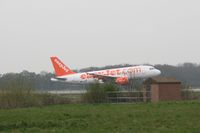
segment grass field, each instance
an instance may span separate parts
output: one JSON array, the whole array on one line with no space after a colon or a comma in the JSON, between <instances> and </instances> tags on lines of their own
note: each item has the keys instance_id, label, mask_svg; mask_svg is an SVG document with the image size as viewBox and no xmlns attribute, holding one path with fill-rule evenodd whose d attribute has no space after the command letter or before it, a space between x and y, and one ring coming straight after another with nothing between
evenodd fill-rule
<instances>
[{"instance_id":1,"label":"grass field","mask_svg":"<svg viewBox=\"0 0 200 133\"><path fill-rule=\"evenodd\" d=\"M200 133L200 101L189 101L187 102L175 102L154 104L150 103L130 104L105 104L91 105L87 104L73 105L60 105L50 106L38 108L14 109L8 110L0 110L0 132L7 132L18 133L22 132L26 133L33 132L42 132L51 133L55 132L84 133Z\"/></svg>"}]
</instances>

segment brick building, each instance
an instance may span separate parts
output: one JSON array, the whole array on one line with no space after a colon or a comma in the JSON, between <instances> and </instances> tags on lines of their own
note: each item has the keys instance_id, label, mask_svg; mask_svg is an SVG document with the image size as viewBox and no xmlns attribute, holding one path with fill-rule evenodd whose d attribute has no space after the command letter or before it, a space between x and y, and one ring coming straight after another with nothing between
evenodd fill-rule
<instances>
[{"instance_id":1,"label":"brick building","mask_svg":"<svg viewBox=\"0 0 200 133\"><path fill-rule=\"evenodd\" d=\"M159 101L174 101L181 100L181 82L176 79L172 77L155 77L147 79L144 83L144 101L158 102Z\"/></svg>"}]
</instances>

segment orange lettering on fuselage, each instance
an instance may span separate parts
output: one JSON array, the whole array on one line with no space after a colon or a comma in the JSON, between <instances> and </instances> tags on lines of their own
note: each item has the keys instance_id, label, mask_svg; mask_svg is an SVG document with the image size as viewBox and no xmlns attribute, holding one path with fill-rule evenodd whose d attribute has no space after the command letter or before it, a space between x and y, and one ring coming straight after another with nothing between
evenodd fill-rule
<instances>
[{"instance_id":1,"label":"orange lettering on fuselage","mask_svg":"<svg viewBox=\"0 0 200 133\"><path fill-rule=\"evenodd\" d=\"M117 69L116 71L117 75L121 75L121 73L120 69Z\"/></svg>"},{"instance_id":2,"label":"orange lettering on fuselage","mask_svg":"<svg viewBox=\"0 0 200 133\"><path fill-rule=\"evenodd\" d=\"M86 79L87 77L87 75L85 74L81 74L80 77L82 79Z\"/></svg>"},{"instance_id":3,"label":"orange lettering on fuselage","mask_svg":"<svg viewBox=\"0 0 200 133\"><path fill-rule=\"evenodd\" d=\"M90 79L94 77L93 75L87 74L87 79Z\"/></svg>"},{"instance_id":4,"label":"orange lettering on fuselage","mask_svg":"<svg viewBox=\"0 0 200 133\"><path fill-rule=\"evenodd\" d=\"M129 68L127 72L130 74L136 74L141 73L141 68Z\"/></svg>"},{"instance_id":5,"label":"orange lettering on fuselage","mask_svg":"<svg viewBox=\"0 0 200 133\"><path fill-rule=\"evenodd\" d=\"M81 74L80 77L82 79L89 79L94 78L94 76L89 74Z\"/></svg>"},{"instance_id":6,"label":"orange lettering on fuselage","mask_svg":"<svg viewBox=\"0 0 200 133\"><path fill-rule=\"evenodd\" d=\"M127 74L127 70L125 69L123 69L122 72L123 75L126 75Z\"/></svg>"},{"instance_id":7,"label":"orange lettering on fuselage","mask_svg":"<svg viewBox=\"0 0 200 133\"><path fill-rule=\"evenodd\" d=\"M116 70L112 70L111 72L110 70L110 75L113 76L117 75L116 74Z\"/></svg>"},{"instance_id":8,"label":"orange lettering on fuselage","mask_svg":"<svg viewBox=\"0 0 200 133\"><path fill-rule=\"evenodd\" d=\"M111 70L105 70L97 72L95 73L98 75L108 76L112 76L121 75L121 70L119 69L115 69Z\"/></svg>"},{"instance_id":9,"label":"orange lettering on fuselage","mask_svg":"<svg viewBox=\"0 0 200 133\"><path fill-rule=\"evenodd\" d=\"M132 67L133 68L125 69L127 68L121 69L106 70L96 72L95 74L105 76L119 76L123 74L123 75L132 74L137 74L142 72L141 68L137 67L136 68ZM89 79L94 78L94 76L89 74L83 73L85 74L81 74L80 77L82 79Z\"/></svg>"}]
</instances>

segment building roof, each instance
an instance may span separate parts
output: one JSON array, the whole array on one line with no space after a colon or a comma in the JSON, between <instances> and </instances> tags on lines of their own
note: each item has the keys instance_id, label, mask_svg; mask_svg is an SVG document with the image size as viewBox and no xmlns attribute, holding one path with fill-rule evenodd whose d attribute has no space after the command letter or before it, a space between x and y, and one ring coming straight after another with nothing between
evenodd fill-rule
<instances>
[{"instance_id":1,"label":"building roof","mask_svg":"<svg viewBox=\"0 0 200 133\"><path fill-rule=\"evenodd\" d=\"M156 77L149 78L143 82L145 83L143 84L156 84L154 83L159 84L165 84L163 83L168 84L174 83L173 84L175 83L178 84L182 83L180 81L173 77L161 77L160 76Z\"/></svg>"}]
</instances>

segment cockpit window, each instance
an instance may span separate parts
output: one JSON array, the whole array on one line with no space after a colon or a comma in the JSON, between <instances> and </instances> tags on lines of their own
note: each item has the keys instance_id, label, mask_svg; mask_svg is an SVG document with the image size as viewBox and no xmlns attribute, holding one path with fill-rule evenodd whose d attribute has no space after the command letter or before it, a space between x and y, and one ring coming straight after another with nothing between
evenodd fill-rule
<instances>
[{"instance_id":1,"label":"cockpit window","mask_svg":"<svg viewBox=\"0 0 200 133\"><path fill-rule=\"evenodd\" d=\"M153 70L156 69L152 67L150 68L149 69L149 70Z\"/></svg>"}]
</instances>

